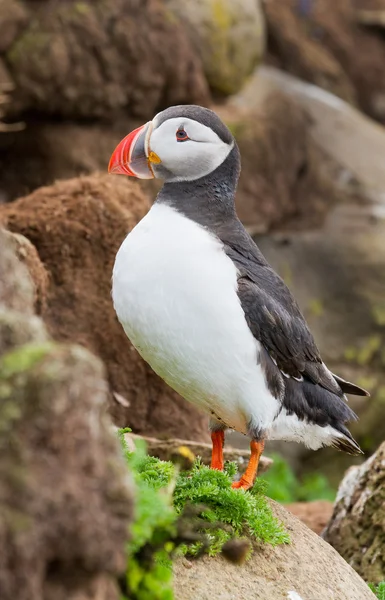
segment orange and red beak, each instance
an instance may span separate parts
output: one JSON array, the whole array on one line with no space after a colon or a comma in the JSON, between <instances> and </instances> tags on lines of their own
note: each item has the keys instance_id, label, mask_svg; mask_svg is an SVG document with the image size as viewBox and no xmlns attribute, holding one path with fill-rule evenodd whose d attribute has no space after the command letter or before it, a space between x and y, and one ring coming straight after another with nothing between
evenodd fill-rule
<instances>
[{"instance_id":1,"label":"orange and red beak","mask_svg":"<svg viewBox=\"0 0 385 600\"><path fill-rule=\"evenodd\" d=\"M143 179L150 179L155 177L151 164L158 164L161 162L159 158L155 153L150 151L150 138L153 126L151 121L129 133L118 145L111 156L108 168L108 173L128 175Z\"/></svg>"}]
</instances>

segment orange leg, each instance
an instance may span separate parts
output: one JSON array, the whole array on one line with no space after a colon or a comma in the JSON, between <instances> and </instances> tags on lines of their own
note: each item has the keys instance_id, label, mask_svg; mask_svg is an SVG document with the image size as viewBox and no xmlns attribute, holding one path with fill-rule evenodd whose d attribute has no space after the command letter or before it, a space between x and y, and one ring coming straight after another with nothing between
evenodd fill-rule
<instances>
[{"instance_id":1,"label":"orange leg","mask_svg":"<svg viewBox=\"0 0 385 600\"><path fill-rule=\"evenodd\" d=\"M210 468L218 470L223 471L224 465L223 451L224 441L224 430L218 430L211 433L212 445L212 455Z\"/></svg>"},{"instance_id":2,"label":"orange leg","mask_svg":"<svg viewBox=\"0 0 385 600\"><path fill-rule=\"evenodd\" d=\"M253 486L257 473L260 458L263 452L265 443L264 441L259 442L252 440L250 443L251 454L249 462L245 472L239 481L233 483L232 486L234 488L241 488L245 490L249 489Z\"/></svg>"}]
</instances>

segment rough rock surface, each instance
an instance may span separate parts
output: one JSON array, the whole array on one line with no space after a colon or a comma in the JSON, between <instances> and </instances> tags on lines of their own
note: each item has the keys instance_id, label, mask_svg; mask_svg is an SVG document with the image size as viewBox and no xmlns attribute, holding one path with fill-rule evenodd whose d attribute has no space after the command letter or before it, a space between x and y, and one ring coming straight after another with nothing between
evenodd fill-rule
<instances>
[{"instance_id":1,"label":"rough rock surface","mask_svg":"<svg viewBox=\"0 0 385 600\"><path fill-rule=\"evenodd\" d=\"M111 299L111 274L116 253L124 238L148 210L148 204L138 184L125 178L105 175L96 175L58 183L54 186L40 189L29 196L7 205L0 206L0 214L10 230L22 234L32 242L49 275L49 282L46 297L46 308L41 312L52 338L61 341L76 342L83 345L102 358L106 366L110 386L111 410L116 422L123 426L129 425L138 433L195 439L207 439L207 418L170 389L144 362L131 345L116 318ZM123 401L116 400L123 396Z\"/></svg>"},{"instance_id":2,"label":"rough rock surface","mask_svg":"<svg viewBox=\"0 0 385 600\"><path fill-rule=\"evenodd\" d=\"M34 304L33 309L36 314L41 314L46 307L46 297L48 282L48 274L39 257L36 249L30 241L22 235L5 231L6 240L15 253L18 259L25 264L30 275L33 286L33 296Z\"/></svg>"},{"instance_id":3,"label":"rough rock surface","mask_svg":"<svg viewBox=\"0 0 385 600\"><path fill-rule=\"evenodd\" d=\"M196 0L192 2L188 0L166 0L167 6L186 26L186 30L197 53L201 58L208 82L213 92L221 96L236 93L241 87L257 65L261 62L265 46L265 23L259 0Z\"/></svg>"},{"instance_id":4,"label":"rough rock surface","mask_svg":"<svg viewBox=\"0 0 385 600\"><path fill-rule=\"evenodd\" d=\"M385 580L385 441L372 456L359 467L353 467L348 470L339 488L332 517L323 536L339 553L366 581L376 583Z\"/></svg>"},{"instance_id":5,"label":"rough rock surface","mask_svg":"<svg viewBox=\"0 0 385 600\"><path fill-rule=\"evenodd\" d=\"M175 565L175 590L176 600L216 600L286 600L290 598L298 600L353 600L374 600L375 597L366 584L340 556L337 552L281 506L273 502L274 510L278 518L284 522L291 536L291 544L274 548L266 546L256 547L250 560L241 566L230 564L220 557L213 558L207 557L191 563L181 560Z\"/></svg>"},{"instance_id":6,"label":"rough rock surface","mask_svg":"<svg viewBox=\"0 0 385 600\"><path fill-rule=\"evenodd\" d=\"M17 259L7 237L0 230L0 282L0 334L6 325L13 335L7 338L10 343L4 346L2 334L0 365L0 546L0 587L2 600L83 600L102 597L111 600L119 598L115 577L125 569L125 545L128 535L128 525L132 515L132 491L125 464L105 414L106 386L101 362L83 348L76 346L58 346L46 340L42 323L33 314L33 288L26 269Z\"/></svg>"},{"instance_id":7,"label":"rough rock surface","mask_svg":"<svg viewBox=\"0 0 385 600\"><path fill-rule=\"evenodd\" d=\"M385 44L383 35L379 35L375 28L364 27L357 21L357 9L366 7L367 0L355 2L348 0L319 0L315 2L298 2L294 0L275 0L264 3L267 22L270 62L289 72L328 90L350 102L356 103L371 116L382 121L385 121L385 82L384 75L385 53Z\"/></svg>"},{"instance_id":8,"label":"rough rock surface","mask_svg":"<svg viewBox=\"0 0 385 600\"><path fill-rule=\"evenodd\" d=\"M157 0L107 0L100 2L69 0L65 2L50 1L43 2L27 2L30 13L29 22L8 48L5 58L11 74L17 86L13 109L17 112L31 110L77 119L108 118L120 111L131 116L147 119L166 106L186 102L205 104L209 101L207 86L199 59L195 54L184 31Z\"/></svg>"}]
</instances>

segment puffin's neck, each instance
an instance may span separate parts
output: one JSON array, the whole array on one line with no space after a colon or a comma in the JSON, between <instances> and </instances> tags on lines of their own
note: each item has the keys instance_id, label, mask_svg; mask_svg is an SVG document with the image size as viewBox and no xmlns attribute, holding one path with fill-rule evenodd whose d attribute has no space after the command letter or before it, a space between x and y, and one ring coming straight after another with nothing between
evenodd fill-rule
<instances>
[{"instance_id":1,"label":"puffin's neck","mask_svg":"<svg viewBox=\"0 0 385 600\"><path fill-rule=\"evenodd\" d=\"M165 183L156 199L156 204L165 203L196 222L215 231L219 226L228 221L237 220L234 203L237 184L240 171L239 150L235 144L227 158L216 170L197 180Z\"/></svg>"}]
</instances>

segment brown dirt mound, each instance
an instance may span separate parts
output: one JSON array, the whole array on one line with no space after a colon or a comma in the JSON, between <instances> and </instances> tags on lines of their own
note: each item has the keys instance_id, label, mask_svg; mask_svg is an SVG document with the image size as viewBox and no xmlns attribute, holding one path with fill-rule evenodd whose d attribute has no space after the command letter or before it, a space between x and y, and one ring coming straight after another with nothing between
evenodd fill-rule
<instances>
[{"instance_id":1,"label":"brown dirt mound","mask_svg":"<svg viewBox=\"0 0 385 600\"><path fill-rule=\"evenodd\" d=\"M366 28L359 24L356 11L365 7L366 0L359 1L354 3L349 0L320 0L306 3L310 8L301 10L300 3L294 0L273 0L264 4L267 19L268 33L269 61L285 70L332 92L348 101L356 103L371 116L382 121L385 121L385 37L373 28Z\"/></svg>"},{"instance_id":2,"label":"brown dirt mound","mask_svg":"<svg viewBox=\"0 0 385 600\"><path fill-rule=\"evenodd\" d=\"M111 301L111 276L115 255L126 234L148 210L148 203L137 184L124 178L105 175L96 175L63 182L38 190L31 195L8 205L0 206L0 213L10 230L25 235L34 245L49 275L47 305L41 314L55 340L76 342L85 346L102 358L107 368L111 392L116 392L124 398L111 394L111 410L117 424L132 426L136 432L151 435L167 435L192 439L206 438L206 418L164 384L142 360L130 344L116 318Z\"/></svg>"},{"instance_id":3,"label":"brown dirt mound","mask_svg":"<svg viewBox=\"0 0 385 600\"><path fill-rule=\"evenodd\" d=\"M185 102L207 104L209 95L201 64L196 56L182 27L158 0L107 0L100 2L69 0L63 3L52 0L43 2L25 2L30 14L28 23L5 53L5 60L17 87L14 98L14 112L30 110L77 119L108 118L120 111L126 115L147 119L166 106Z\"/></svg>"}]
</instances>

